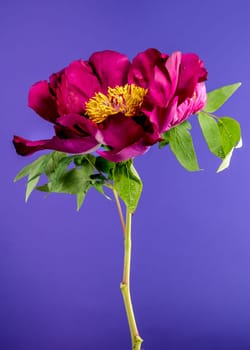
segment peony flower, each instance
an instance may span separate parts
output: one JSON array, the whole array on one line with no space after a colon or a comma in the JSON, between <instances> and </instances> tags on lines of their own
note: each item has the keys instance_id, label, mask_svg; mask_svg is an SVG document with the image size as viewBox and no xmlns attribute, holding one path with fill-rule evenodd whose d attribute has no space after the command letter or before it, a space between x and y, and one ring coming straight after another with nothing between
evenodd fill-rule
<instances>
[{"instance_id":1,"label":"peony flower","mask_svg":"<svg viewBox=\"0 0 250 350\"><path fill-rule=\"evenodd\" d=\"M70 153L89 153L95 150L103 157L114 162L123 161L144 153L154 144L161 140L161 133L180 123L191 115L204 107L206 100L206 92L204 83L207 73L197 55L193 54L183 54L176 52L169 56L154 49L150 49L137 55L131 64L126 55L113 51L106 51L94 53L88 61L79 60L74 62L59 72L52 75L48 81L40 81L32 86L29 93L29 106L43 118L54 124L55 136L48 140L30 141L14 135L14 144L18 153L22 155L27 155L43 149L50 149ZM103 144L107 150L99 149Z\"/></svg>"},{"instance_id":2,"label":"peony flower","mask_svg":"<svg viewBox=\"0 0 250 350\"><path fill-rule=\"evenodd\" d=\"M229 117L218 118L213 113L224 104L242 83L231 84L215 90L209 94L209 102L205 108L207 95L205 84L207 73L203 63L197 55L192 53L184 54L178 51L168 55L155 49L149 49L140 53L130 62L126 56L114 51L95 52L87 61L79 60L72 62L69 66L50 76L49 81L40 81L32 86L29 93L29 106L39 115L54 126L55 135L49 140L31 141L15 135L13 142L17 152L22 155L28 155L40 150L49 149L65 152L58 154L51 153L41 157L23 168L15 177L15 181L27 177L26 201L34 189L50 193L65 193L77 195L77 211L81 208L88 190L94 188L109 198L105 193L105 187L113 193L122 227L124 243L124 265L120 288L123 299L130 332L132 349L140 350L143 340L140 335L134 313L130 290L131 250L131 233L132 218L137 208L143 188L143 184L133 164L133 158L144 153L153 145L160 141L160 147L169 144L171 150L181 165L188 171L199 171L199 167L188 122L181 124L193 114L203 110L197 117L204 137L210 151L222 160L217 173L229 167L232 152L241 145L241 132L239 122ZM97 151L101 157L95 155L79 156L69 156L64 153L82 154ZM37 187L41 174L47 177L47 183ZM109 160L116 163L110 163L104 160Z\"/></svg>"}]
</instances>

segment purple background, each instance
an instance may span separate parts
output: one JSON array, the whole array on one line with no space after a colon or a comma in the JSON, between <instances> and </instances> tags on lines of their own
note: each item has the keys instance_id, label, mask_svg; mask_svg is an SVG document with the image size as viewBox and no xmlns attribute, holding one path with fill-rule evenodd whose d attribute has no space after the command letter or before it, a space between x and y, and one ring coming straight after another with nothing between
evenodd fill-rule
<instances>
[{"instance_id":1,"label":"purple background","mask_svg":"<svg viewBox=\"0 0 250 350\"><path fill-rule=\"evenodd\" d=\"M2 1L0 5L1 75L1 120L0 135L1 163L0 192L1 196L0 247L0 350L92 350L103 349L126 350L130 348L130 340L119 287L122 269L123 240L115 204L91 190L80 213L75 211L75 197L51 194L46 200L40 192L33 193L28 204L24 203L25 186L23 181L13 185L14 175L26 164L38 156L23 158L16 155L11 143L13 133L32 139L45 138L52 134L51 126L27 108L27 92L32 83L47 77L73 60L81 57L87 59L92 52L109 48L128 54L131 59L137 52L152 46L169 53L177 49L187 52L196 51L205 62L209 73L208 90L239 81L244 85L221 110L220 115L230 115L238 119L242 124L244 147L233 155L231 168L220 174L214 173L220 162L208 152L194 116L192 120L195 143L201 166L205 171L189 173L182 169L168 149L159 151L156 145L147 154L136 159L136 166L144 182L144 189L140 204L133 221L133 240L132 293L141 335L145 340L143 348L147 350L165 349L170 350L233 350L250 349L250 292L249 175L250 171L249 144L249 86L250 66L249 62L250 1L185 1L144 0L119 2L114 0Z\"/></svg>"}]
</instances>

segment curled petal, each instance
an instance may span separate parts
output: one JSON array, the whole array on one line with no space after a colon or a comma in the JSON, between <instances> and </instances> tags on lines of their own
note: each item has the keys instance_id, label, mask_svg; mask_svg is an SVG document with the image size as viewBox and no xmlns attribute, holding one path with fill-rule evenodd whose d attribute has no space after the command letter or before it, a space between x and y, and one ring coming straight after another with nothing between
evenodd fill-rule
<instances>
[{"instance_id":1,"label":"curled petal","mask_svg":"<svg viewBox=\"0 0 250 350\"><path fill-rule=\"evenodd\" d=\"M93 69L94 74L96 74L100 82L103 92L105 93L109 87L113 88L117 86L124 86L127 82L127 75L131 64L129 61L127 56L118 52L109 50L94 53L89 59L89 62Z\"/></svg>"},{"instance_id":2,"label":"curled petal","mask_svg":"<svg viewBox=\"0 0 250 350\"><path fill-rule=\"evenodd\" d=\"M47 149L59 151L69 153L88 153L92 152L98 148L99 146L95 139L93 137L77 138L73 138L63 139L55 136L51 139L47 140L31 141L14 135L13 142L17 153L24 156L32 154L38 151Z\"/></svg>"},{"instance_id":3,"label":"curled petal","mask_svg":"<svg viewBox=\"0 0 250 350\"><path fill-rule=\"evenodd\" d=\"M30 89L28 97L28 105L43 118L51 122L53 122L57 119L58 115L57 108L56 99L51 92L49 88L49 85L47 81L40 81L33 85Z\"/></svg>"}]
</instances>

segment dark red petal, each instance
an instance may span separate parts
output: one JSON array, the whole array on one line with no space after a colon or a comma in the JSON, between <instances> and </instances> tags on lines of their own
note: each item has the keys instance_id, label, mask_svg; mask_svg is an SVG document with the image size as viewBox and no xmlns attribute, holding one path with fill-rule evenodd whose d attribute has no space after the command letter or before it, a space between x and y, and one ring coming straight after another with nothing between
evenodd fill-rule
<instances>
[{"instance_id":1,"label":"dark red petal","mask_svg":"<svg viewBox=\"0 0 250 350\"><path fill-rule=\"evenodd\" d=\"M38 151L47 149L59 151L69 153L89 153L96 149L98 144L94 138L90 136L88 137L82 138L62 139L56 136L55 135L52 139L46 140L32 141L22 138L18 136L14 136L13 141L17 153L24 156L33 154Z\"/></svg>"},{"instance_id":2,"label":"dark red petal","mask_svg":"<svg viewBox=\"0 0 250 350\"><path fill-rule=\"evenodd\" d=\"M28 105L43 118L51 122L55 122L58 116L58 114L56 100L55 96L52 95L49 89L49 85L47 81L40 81L33 85L30 89L28 97Z\"/></svg>"},{"instance_id":3,"label":"dark red petal","mask_svg":"<svg viewBox=\"0 0 250 350\"><path fill-rule=\"evenodd\" d=\"M89 60L94 72L97 76L99 80L102 87L103 92L105 93L108 87L124 86L127 82L127 77L129 69L131 64L128 59L126 55L116 52L117 51L105 50L107 51L97 52L92 55Z\"/></svg>"}]
</instances>

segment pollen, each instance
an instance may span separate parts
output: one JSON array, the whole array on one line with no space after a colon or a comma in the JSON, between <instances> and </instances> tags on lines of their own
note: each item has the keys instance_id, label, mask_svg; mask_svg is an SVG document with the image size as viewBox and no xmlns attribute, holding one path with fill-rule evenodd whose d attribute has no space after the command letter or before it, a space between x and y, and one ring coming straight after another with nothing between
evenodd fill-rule
<instances>
[{"instance_id":1,"label":"pollen","mask_svg":"<svg viewBox=\"0 0 250 350\"><path fill-rule=\"evenodd\" d=\"M109 87L106 95L100 92L96 93L86 104L86 113L91 120L98 124L106 120L109 116L121 113L128 117L138 116L142 114L140 110L145 96L149 90L137 86L133 84L127 84L123 86L117 86L114 88Z\"/></svg>"}]
</instances>

